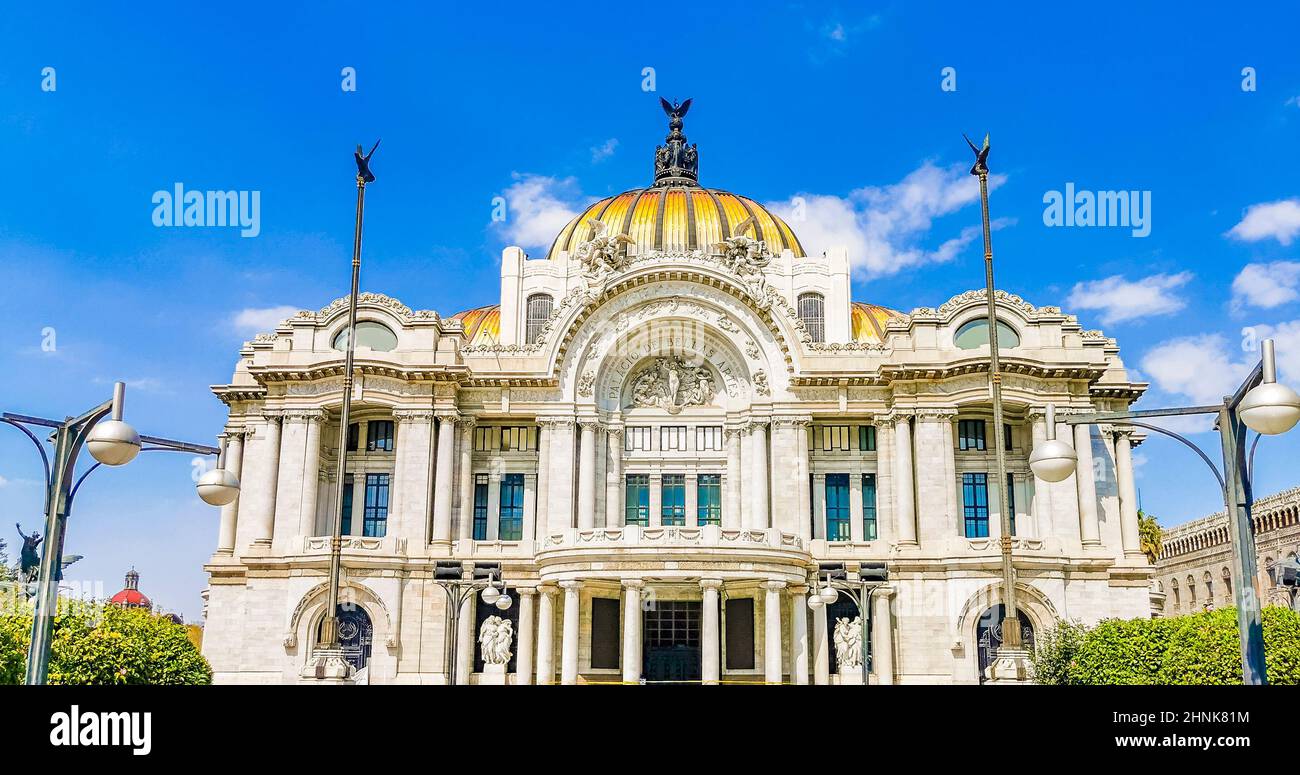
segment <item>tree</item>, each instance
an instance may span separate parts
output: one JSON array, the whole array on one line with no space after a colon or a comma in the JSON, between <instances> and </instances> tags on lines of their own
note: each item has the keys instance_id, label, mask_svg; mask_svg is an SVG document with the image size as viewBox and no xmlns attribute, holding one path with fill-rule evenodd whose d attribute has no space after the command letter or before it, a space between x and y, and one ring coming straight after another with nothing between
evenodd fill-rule
<instances>
[{"instance_id":1,"label":"tree","mask_svg":"<svg viewBox=\"0 0 1300 775\"><path fill-rule=\"evenodd\" d=\"M1161 551L1163 532L1155 517L1147 514L1139 509L1138 515L1139 519L1139 532L1140 550L1147 557L1149 564L1155 564Z\"/></svg>"},{"instance_id":2,"label":"tree","mask_svg":"<svg viewBox=\"0 0 1300 775\"><path fill-rule=\"evenodd\" d=\"M15 575L14 571L9 565L9 559L7 553L7 542L2 538L0 538L0 582L12 580Z\"/></svg>"},{"instance_id":3,"label":"tree","mask_svg":"<svg viewBox=\"0 0 1300 775\"><path fill-rule=\"evenodd\" d=\"M185 628L166 617L154 615L148 610L76 601L60 600L61 606L55 618L48 677L50 684L78 685L134 684L184 685L207 684L211 682L211 668L187 635ZM32 621L32 606L25 605L0 613L0 684L18 684L23 680Z\"/></svg>"}]
</instances>

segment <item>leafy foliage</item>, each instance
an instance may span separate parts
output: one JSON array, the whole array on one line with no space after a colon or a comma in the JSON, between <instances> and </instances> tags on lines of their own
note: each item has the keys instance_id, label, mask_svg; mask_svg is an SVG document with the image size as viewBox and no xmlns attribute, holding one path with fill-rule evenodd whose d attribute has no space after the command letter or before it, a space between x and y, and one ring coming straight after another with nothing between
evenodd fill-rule
<instances>
[{"instance_id":1,"label":"leafy foliage","mask_svg":"<svg viewBox=\"0 0 1300 775\"><path fill-rule=\"evenodd\" d=\"M1090 629L1078 623L1062 622L1040 636L1033 657L1036 681L1043 684L1070 685L1168 684L1191 685L1241 684L1241 662L1235 609L1228 608L1167 619L1104 620ZM1300 685L1300 613L1282 607L1267 607L1262 611L1268 682L1277 685Z\"/></svg>"},{"instance_id":2,"label":"leafy foliage","mask_svg":"<svg viewBox=\"0 0 1300 775\"><path fill-rule=\"evenodd\" d=\"M197 648L189 639L184 626L144 610L89 603L61 601L61 609L55 619L49 670L49 684L73 685L138 684L190 685L211 683L211 669ZM0 612L0 684L18 684L23 680L32 621L31 606L21 606Z\"/></svg>"},{"instance_id":3,"label":"leafy foliage","mask_svg":"<svg viewBox=\"0 0 1300 775\"><path fill-rule=\"evenodd\" d=\"M1147 514L1143 511L1139 511L1139 539L1141 551L1147 558L1150 565L1156 563L1162 548L1163 531L1155 517Z\"/></svg>"}]
</instances>

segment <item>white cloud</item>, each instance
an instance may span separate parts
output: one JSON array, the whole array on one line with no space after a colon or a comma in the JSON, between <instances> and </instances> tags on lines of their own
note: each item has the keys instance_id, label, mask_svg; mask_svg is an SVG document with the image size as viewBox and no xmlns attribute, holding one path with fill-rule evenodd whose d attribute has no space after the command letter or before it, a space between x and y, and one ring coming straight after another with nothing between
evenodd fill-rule
<instances>
[{"instance_id":1,"label":"white cloud","mask_svg":"<svg viewBox=\"0 0 1300 775\"><path fill-rule=\"evenodd\" d=\"M594 146L590 148L592 163L598 163L607 159L613 155L619 144L617 139L612 138L607 140L599 146Z\"/></svg>"},{"instance_id":2,"label":"white cloud","mask_svg":"<svg viewBox=\"0 0 1300 775\"><path fill-rule=\"evenodd\" d=\"M1244 267L1234 280L1232 286L1233 296L1232 303L1233 309L1240 309L1246 306L1272 308L1300 298L1300 262L1277 261L1268 263L1252 263Z\"/></svg>"},{"instance_id":3,"label":"white cloud","mask_svg":"<svg viewBox=\"0 0 1300 775\"><path fill-rule=\"evenodd\" d=\"M569 220L577 215L584 199L574 178L559 179L546 176L512 173L514 181L503 193L507 204L506 220L496 225L503 237L512 244L525 248L547 249Z\"/></svg>"},{"instance_id":4,"label":"white cloud","mask_svg":"<svg viewBox=\"0 0 1300 775\"><path fill-rule=\"evenodd\" d=\"M882 187L870 186L854 190L846 197L803 193L784 201L769 203L769 207L788 221L807 251L815 256L834 246L846 246L856 274L865 278L894 274L908 268L953 260L967 246L981 236L981 226L973 223L931 249L921 244L931 231L933 220L977 203L979 199L978 179L969 175L964 163L941 168L927 161L897 183ZM990 175L990 188L995 189L1007 180L1005 175ZM993 224L996 229L1013 221L1000 219Z\"/></svg>"},{"instance_id":5,"label":"white cloud","mask_svg":"<svg viewBox=\"0 0 1300 775\"><path fill-rule=\"evenodd\" d=\"M1102 323L1108 325L1132 319L1173 313L1185 307L1187 301L1173 292L1194 278L1191 272L1182 272L1175 274L1156 274L1132 282L1117 274L1097 281L1075 283L1067 302L1071 310L1099 310Z\"/></svg>"},{"instance_id":6,"label":"white cloud","mask_svg":"<svg viewBox=\"0 0 1300 775\"><path fill-rule=\"evenodd\" d=\"M0 476L0 488L8 487L9 483L9 480L1 474Z\"/></svg>"},{"instance_id":7,"label":"white cloud","mask_svg":"<svg viewBox=\"0 0 1300 775\"><path fill-rule=\"evenodd\" d=\"M294 315L301 308L285 305L271 307L255 308L245 308L235 313L231 320L232 325L239 334L246 336L253 336L259 333L269 332L276 328L280 323Z\"/></svg>"},{"instance_id":8,"label":"white cloud","mask_svg":"<svg viewBox=\"0 0 1300 775\"><path fill-rule=\"evenodd\" d=\"M1228 235L1237 239L1252 242L1270 238L1275 239L1283 245L1288 245L1300 232L1300 197L1258 204L1248 207L1241 221L1228 231Z\"/></svg>"}]
</instances>

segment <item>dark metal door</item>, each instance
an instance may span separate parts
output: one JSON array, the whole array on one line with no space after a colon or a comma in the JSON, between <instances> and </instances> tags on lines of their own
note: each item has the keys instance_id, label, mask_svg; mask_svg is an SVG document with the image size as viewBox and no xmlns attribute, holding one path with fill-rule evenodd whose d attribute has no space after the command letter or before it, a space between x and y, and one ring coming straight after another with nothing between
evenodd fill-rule
<instances>
[{"instance_id":1,"label":"dark metal door","mask_svg":"<svg viewBox=\"0 0 1300 775\"><path fill-rule=\"evenodd\" d=\"M696 681L701 680L701 656L700 629L702 606L700 601L657 601L643 615L643 676L647 682Z\"/></svg>"},{"instance_id":2,"label":"dark metal door","mask_svg":"<svg viewBox=\"0 0 1300 775\"><path fill-rule=\"evenodd\" d=\"M1001 647L1003 640L1003 625L1005 618L1005 606L998 604L986 610L979 620L976 631L978 648L979 682L985 683L985 671L991 663L996 650ZM1034 633L1032 625L1022 611L1019 616L1023 644L1026 649L1032 651L1034 647Z\"/></svg>"},{"instance_id":3,"label":"dark metal door","mask_svg":"<svg viewBox=\"0 0 1300 775\"><path fill-rule=\"evenodd\" d=\"M373 629L370 618L360 606L352 605L338 605L338 635L344 658L357 670L364 668L368 662L371 652Z\"/></svg>"}]
</instances>

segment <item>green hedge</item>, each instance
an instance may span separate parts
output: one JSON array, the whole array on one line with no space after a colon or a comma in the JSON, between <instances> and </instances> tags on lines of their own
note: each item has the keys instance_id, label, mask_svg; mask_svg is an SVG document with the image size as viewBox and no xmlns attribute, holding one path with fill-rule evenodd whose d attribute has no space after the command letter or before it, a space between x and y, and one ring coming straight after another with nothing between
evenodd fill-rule
<instances>
[{"instance_id":1,"label":"green hedge","mask_svg":"<svg viewBox=\"0 0 1300 775\"><path fill-rule=\"evenodd\" d=\"M1168 619L1105 620L1090 629L1069 621L1060 623L1040 637L1033 656L1036 681L1043 684L1067 685L1166 684L1201 685L1241 684L1241 667L1236 611L1229 608ZM1270 684L1300 685L1300 613L1279 606L1263 609L1267 677Z\"/></svg>"},{"instance_id":2,"label":"green hedge","mask_svg":"<svg viewBox=\"0 0 1300 775\"><path fill-rule=\"evenodd\" d=\"M132 684L193 685L211 683L211 669L199 650L188 638L185 628L168 619L140 609L121 608L116 606L61 601L63 610L56 616L48 677L50 684L78 685ZM0 612L0 684L19 684L23 682L32 621L31 606Z\"/></svg>"}]
</instances>

